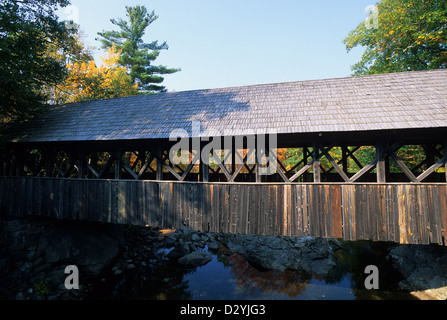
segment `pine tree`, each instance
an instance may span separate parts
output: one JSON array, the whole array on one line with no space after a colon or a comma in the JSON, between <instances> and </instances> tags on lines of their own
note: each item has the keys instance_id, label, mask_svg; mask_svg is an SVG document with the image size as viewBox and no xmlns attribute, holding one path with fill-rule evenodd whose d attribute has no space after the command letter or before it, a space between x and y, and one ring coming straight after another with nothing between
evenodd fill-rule
<instances>
[{"instance_id":1,"label":"pine tree","mask_svg":"<svg viewBox=\"0 0 447 320\"><path fill-rule=\"evenodd\" d=\"M161 50L167 50L168 46L166 42L159 44L157 40L150 43L145 43L142 39L145 33L146 28L159 18L153 11L150 14L145 7L138 5L134 7L126 7L128 21L111 19L112 23L119 27L120 31L104 31L98 33L103 49L111 48L114 43L121 52L119 63L122 66L126 67L133 80L138 83L139 92L163 92L167 89L160 84L164 81L162 75L175 73L181 70L177 68L169 68L165 66L159 66L153 65L154 60L159 56Z\"/></svg>"}]
</instances>

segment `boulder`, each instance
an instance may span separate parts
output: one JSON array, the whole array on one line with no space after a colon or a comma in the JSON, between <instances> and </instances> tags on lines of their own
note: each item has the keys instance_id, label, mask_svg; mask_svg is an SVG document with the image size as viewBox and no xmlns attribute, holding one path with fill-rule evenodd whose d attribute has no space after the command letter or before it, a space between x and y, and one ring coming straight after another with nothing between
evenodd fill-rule
<instances>
[{"instance_id":1,"label":"boulder","mask_svg":"<svg viewBox=\"0 0 447 320\"><path fill-rule=\"evenodd\" d=\"M178 262L179 263L188 267L195 267L204 265L211 261L212 259L211 255L203 251L195 251L184 256L179 259Z\"/></svg>"},{"instance_id":2,"label":"boulder","mask_svg":"<svg viewBox=\"0 0 447 320\"><path fill-rule=\"evenodd\" d=\"M46 233L42 234L38 241L37 250L39 254L42 254L46 263L55 263L69 258L71 254L71 248L73 245L73 238L62 233L58 232L51 231Z\"/></svg>"},{"instance_id":3,"label":"boulder","mask_svg":"<svg viewBox=\"0 0 447 320\"><path fill-rule=\"evenodd\" d=\"M210 242L208 245L208 249L210 250L214 250L214 251L218 250L220 246L218 242L214 241Z\"/></svg>"},{"instance_id":4,"label":"boulder","mask_svg":"<svg viewBox=\"0 0 447 320\"><path fill-rule=\"evenodd\" d=\"M119 242L113 238L104 234L98 233L96 234L86 234L75 237L73 249L73 260L77 263L80 270L84 270L88 276L97 276L108 266L110 266L113 261L119 254Z\"/></svg>"},{"instance_id":5,"label":"boulder","mask_svg":"<svg viewBox=\"0 0 447 320\"><path fill-rule=\"evenodd\" d=\"M85 273L85 275L94 277L98 275L118 256L120 249L119 242L115 239L101 232L83 232L83 230L75 228L71 229L60 229L55 228L40 236L37 248L37 252L43 256L43 259L46 264L73 264L79 267L81 271Z\"/></svg>"},{"instance_id":6,"label":"boulder","mask_svg":"<svg viewBox=\"0 0 447 320\"><path fill-rule=\"evenodd\" d=\"M399 287L406 290L413 291L421 291L429 289L433 289L443 287L447 285L447 256L447 247L432 244L434 245L400 245L392 249L389 254L392 260L394 267L400 272L404 279L399 282Z\"/></svg>"},{"instance_id":7,"label":"boulder","mask_svg":"<svg viewBox=\"0 0 447 320\"><path fill-rule=\"evenodd\" d=\"M286 270L302 270L313 274L326 275L335 264L334 250L331 243L324 239L314 238L291 238L271 236L239 235L229 235L226 239L222 239L224 244L233 252L241 255L251 264L255 267L261 269L273 270L283 272Z\"/></svg>"},{"instance_id":8,"label":"boulder","mask_svg":"<svg viewBox=\"0 0 447 320\"><path fill-rule=\"evenodd\" d=\"M184 256L190 253L191 252L190 247L187 243L184 243L184 241L180 239L181 240L177 241L173 248L167 255L168 258L173 259L179 258Z\"/></svg>"}]
</instances>

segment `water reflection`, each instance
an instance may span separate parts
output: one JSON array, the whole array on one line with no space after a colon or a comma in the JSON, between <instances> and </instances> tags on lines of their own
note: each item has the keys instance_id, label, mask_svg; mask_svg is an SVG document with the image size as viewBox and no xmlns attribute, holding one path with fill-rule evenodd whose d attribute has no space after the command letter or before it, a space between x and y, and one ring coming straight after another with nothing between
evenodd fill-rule
<instances>
[{"instance_id":1,"label":"water reflection","mask_svg":"<svg viewBox=\"0 0 447 320\"><path fill-rule=\"evenodd\" d=\"M301 295L305 292L307 287L311 282L313 280L322 281L322 276L306 274L306 273L288 270L284 272L272 271L274 270L265 271L259 270L252 266L242 257L236 254L232 254L226 258L232 264L231 273L239 290L249 297L259 296L257 297L284 298L295 298Z\"/></svg>"},{"instance_id":2,"label":"water reflection","mask_svg":"<svg viewBox=\"0 0 447 320\"><path fill-rule=\"evenodd\" d=\"M398 289L397 283L400 279L398 273L394 270L385 255L392 244L356 241L357 242L342 242L342 248L335 252L337 263L327 275L315 275L303 272L289 270L282 272L267 270L261 270L251 265L242 256L232 253L225 247L221 245L219 250L214 252L205 248L213 257L212 261L202 267L188 268L181 267L178 263L167 258L159 258L143 262L135 269L126 271L119 276L111 275L103 282L95 285L87 298L104 299L198 300L203 299L212 300L279 299L283 300L294 299L337 299L341 300L352 299L412 299L411 295ZM380 273L380 290L365 290L364 285L365 276L364 269L369 263L378 266ZM159 257L164 256L167 251L159 251Z\"/></svg>"}]
</instances>

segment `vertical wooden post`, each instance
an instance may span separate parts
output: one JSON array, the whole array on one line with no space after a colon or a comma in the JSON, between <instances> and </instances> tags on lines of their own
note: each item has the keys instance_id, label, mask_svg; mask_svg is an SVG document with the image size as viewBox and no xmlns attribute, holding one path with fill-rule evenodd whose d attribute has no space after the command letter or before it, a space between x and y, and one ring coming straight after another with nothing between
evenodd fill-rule
<instances>
[{"instance_id":1,"label":"vertical wooden post","mask_svg":"<svg viewBox=\"0 0 447 320\"><path fill-rule=\"evenodd\" d=\"M122 156L122 152L120 151L115 151L114 155L115 173L115 179L120 179L121 177Z\"/></svg>"},{"instance_id":2,"label":"vertical wooden post","mask_svg":"<svg viewBox=\"0 0 447 320\"><path fill-rule=\"evenodd\" d=\"M202 157L202 148L201 143L199 138L198 140L198 148L197 150L199 158L199 165L198 182L204 181L203 180L203 165L204 165ZM194 145L194 139L193 141L193 147Z\"/></svg>"},{"instance_id":3,"label":"vertical wooden post","mask_svg":"<svg viewBox=\"0 0 447 320\"><path fill-rule=\"evenodd\" d=\"M8 151L6 151L4 155L3 170L3 175L6 176L10 176L12 175L11 168L12 153L9 149Z\"/></svg>"},{"instance_id":4,"label":"vertical wooden post","mask_svg":"<svg viewBox=\"0 0 447 320\"><path fill-rule=\"evenodd\" d=\"M84 151L80 151L78 155L78 178L80 179L84 179L85 177L85 153Z\"/></svg>"},{"instance_id":5,"label":"vertical wooden post","mask_svg":"<svg viewBox=\"0 0 447 320\"><path fill-rule=\"evenodd\" d=\"M15 166L16 164L15 171L16 169L15 175L18 176L22 176L24 172L24 154L25 154L23 150L16 150L16 155Z\"/></svg>"},{"instance_id":6,"label":"vertical wooden post","mask_svg":"<svg viewBox=\"0 0 447 320\"><path fill-rule=\"evenodd\" d=\"M56 152L57 151L50 150L46 149L48 150L41 150L43 151L44 159L45 177L51 177L54 167L54 155Z\"/></svg>"},{"instance_id":7,"label":"vertical wooden post","mask_svg":"<svg viewBox=\"0 0 447 320\"><path fill-rule=\"evenodd\" d=\"M444 156L447 156L447 140L444 144ZM446 183L447 181L447 162L446 160L445 167L445 173ZM445 226L446 228L447 230L447 226ZM447 239L446 242L447 244Z\"/></svg>"},{"instance_id":8,"label":"vertical wooden post","mask_svg":"<svg viewBox=\"0 0 447 320\"><path fill-rule=\"evenodd\" d=\"M209 182L209 164L210 158L209 153L205 152L203 152L203 146L201 146L199 151L200 153L200 176L201 176L200 180L203 182Z\"/></svg>"},{"instance_id":9,"label":"vertical wooden post","mask_svg":"<svg viewBox=\"0 0 447 320\"><path fill-rule=\"evenodd\" d=\"M255 150L255 179L256 183L258 183L262 182L261 169L261 165L259 160L261 152L260 148L259 147L259 138L257 134L255 138L256 143Z\"/></svg>"},{"instance_id":10,"label":"vertical wooden post","mask_svg":"<svg viewBox=\"0 0 447 320\"><path fill-rule=\"evenodd\" d=\"M8 161L9 157L9 153L6 153L5 151L4 156L5 158L2 159L2 176L8 176L8 170L7 166L9 159Z\"/></svg>"},{"instance_id":11,"label":"vertical wooden post","mask_svg":"<svg viewBox=\"0 0 447 320\"><path fill-rule=\"evenodd\" d=\"M425 150L426 159L426 163L427 169L431 167L434 163L435 165L435 150L436 148L434 144L429 144L424 146L423 145L424 152ZM429 181L430 177L427 177L429 178L425 181ZM433 179L433 175L431 178ZM436 180L432 180L430 181L434 181Z\"/></svg>"},{"instance_id":12,"label":"vertical wooden post","mask_svg":"<svg viewBox=\"0 0 447 320\"><path fill-rule=\"evenodd\" d=\"M308 147L303 147L303 155L304 165L305 167L308 163L308 157L309 153L308 151ZM301 175L302 176L298 178L300 179L299 181L303 182L307 182L308 178L307 172L306 172Z\"/></svg>"},{"instance_id":13,"label":"vertical wooden post","mask_svg":"<svg viewBox=\"0 0 447 320\"><path fill-rule=\"evenodd\" d=\"M347 152L347 146L342 146L342 166L343 170L347 175L348 173L348 169Z\"/></svg>"},{"instance_id":14,"label":"vertical wooden post","mask_svg":"<svg viewBox=\"0 0 447 320\"><path fill-rule=\"evenodd\" d=\"M386 181L386 173L385 152L385 145L382 141L378 141L375 146L376 150L376 155L377 163L376 165L377 183L385 183Z\"/></svg>"},{"instance_id":15,"label":"vertical wooden post","mask_svg":"<svg viewBox=\"0 0 447 320\"><path fill-rule=\"evenodd\" d=\"M387 154L386 156L387 151L386 147L384 151L385 155L384 159L385 163L385 179L386 181L390 181L392 180L391 177L390 158Z\"/></svg>"},{"instance_id":16,"label":"vertical wooden post","mask_svg":"<svg viewBox=\"0 0 447 320\"><path fill-rule=\"evenodd\" d=\"M232 137L231 140L232 141L231 146L231 152L232 170L232 174L234 174L236 169L236 151L235 141L235 137Z\"/></svg>"},{"instance_id":17,"label":"vertical wooden post","mask_svg":"<svg viewBox=\"0 0 447 320\"><path fill-rule=\"evenodd\" d=\"M157 164L156 173L156 180L163 180L163 166L162 153L162 149L160 145L158 145L156 151L156 166Z\"/></svg>"},{"instance_id":18,"label":"vertical wooden post","mask_svg":"<svg viewBox=\"0 0 447 320\"><path fill-rule=\"evenodd\" d=\"M319 147L320 147L318 143L314 143L313 146L313 171L314 183L320 183L321 181L321 175L320 162L320 158Z\"/></svg>"}]
</instances>

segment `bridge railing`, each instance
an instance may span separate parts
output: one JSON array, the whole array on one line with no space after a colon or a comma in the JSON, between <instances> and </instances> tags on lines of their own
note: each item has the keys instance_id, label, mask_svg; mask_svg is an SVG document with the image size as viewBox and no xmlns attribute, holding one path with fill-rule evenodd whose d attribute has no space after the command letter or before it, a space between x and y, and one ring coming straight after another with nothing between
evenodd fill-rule
<instances>
[{"instance_id":1,"label":"bridge railing","mask_svg":"<svg viewBox=\"0 0 447 320\"><path fill-rule=\"evenodd\" d=\"M375 145L332 145L317 143L304 146L282 148L242 149L233 148L210 150L203 147L182 151L184 159L180 163L176 163L169 144L126 146L115 145L107 147L97 146L87 150L85 145L66 145L41 148L35 146L11 148L0 154L0 174L4 176L21 176L99 179L199 181L204 182L280 182L285 183L304 182L342 182L346 183L387 182L410 182L414 183L447 182L447 143L406 144L377 141Z\"/></svg>"},{"instance_id":2,"label":"bridge railing","mask_svg":"<svg viewBox=\"0 0 447 320\"><path fill-rule=\"evenodd\" d=\"M156 181L52 178L38 177L0 177L0 215L17 217L31 215L68 219L155 226L163 228L175 228L188 227L203 231L266 235L309 236L355 240L391 241L400 243L423 244L434 243L445 244L445 229L447 225L447 187L446 183L418 184L406 183L393 184L367 183L357 184L335 183L288 183L219 183Z\"/></svg>"}]
</instances>

